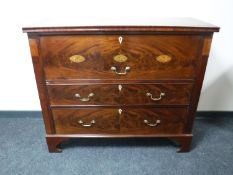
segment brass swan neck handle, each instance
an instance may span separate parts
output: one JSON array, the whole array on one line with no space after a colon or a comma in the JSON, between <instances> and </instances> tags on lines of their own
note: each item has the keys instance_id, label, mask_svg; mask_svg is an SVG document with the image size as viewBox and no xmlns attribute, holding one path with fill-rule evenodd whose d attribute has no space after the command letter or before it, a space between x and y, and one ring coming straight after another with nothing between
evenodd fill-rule
<instances>
[{"instance_id":1,"label":"brass swan neck handle","mask_svg":"<svg viewBox=\"0 0 233 175\"><path fill-rule=\"evenodd\" d=\"M144 120L144 123L151 127L155 127L159 125L161 122L161 120L156 120L156 122L155 123L151 123L147 120Z\"/></svg>"},{"instance_id":2,"label":"brass swan neck handle","mask_svg":"<svg viewBox=\"0 0 233 175\"><path fill-rule=\"evenodd\" d=\"M95 125L95 120L91 120L89 124L83 124L85 123L81 120L78 121L78 122L81 126L85 127L89 127L93 126L94 123Z\"/></svg>"},{"instance_id":3,"label":"brass swan neck handle","mask_svg":"<svg viewBox=\"0 0 233 175\"><path fill-rule=\"evenodd\" d=\"M90 93L87 97L81 98L80 94L76 93L75 96L77 98L81 101L83 102L87 102L91 100L91 96L92 97L96 94L92 93Z\"/></svg>"},{"instance_id":4,"label":"brass swan neck handle","mask_svg":"<svg viewBox=\"0 0 233 175\"><path fill-rule=\"evenodd\" d=\"M158 101L162 99L165 95L165 93L163 92L160 93L159 97L153 97L153 95L152 94L148 92L147 94L146 92L146 96L150 97L150 99L154 101Z\"/></svg>"},{"instance_id":5,"label":"brass swan neck handle","mask_svg":"<svg viewBox=\"0 0 233 175\"><path fill-rule=\"evenodd\" d=\"M118 72L116 67L112 66L111 69L111 70L115 72L115 74L120 75L125 75L129 72L131 68L128 66L126 66L124 72Z\"/></svg>"}]
</instances>

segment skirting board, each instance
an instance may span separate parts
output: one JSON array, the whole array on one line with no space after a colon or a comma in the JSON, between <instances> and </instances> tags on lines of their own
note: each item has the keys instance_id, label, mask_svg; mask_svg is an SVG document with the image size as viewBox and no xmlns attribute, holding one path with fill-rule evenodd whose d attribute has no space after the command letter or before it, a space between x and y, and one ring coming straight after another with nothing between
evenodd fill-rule
<instances>
[{"instance_id":1,"label":"skirting board","mask_svg":"<svg viewBox=\"0 0 233 175\"><path fill-rule=\"evenodd\" d=\"M0 118L32 118L30 117L37 118L41 118L42 116L42 115L41 111L0 111ZM233 117L233 111L198 111L196 115L196 119L206 118L219 117Z\"/></svg>"}]
</instances>

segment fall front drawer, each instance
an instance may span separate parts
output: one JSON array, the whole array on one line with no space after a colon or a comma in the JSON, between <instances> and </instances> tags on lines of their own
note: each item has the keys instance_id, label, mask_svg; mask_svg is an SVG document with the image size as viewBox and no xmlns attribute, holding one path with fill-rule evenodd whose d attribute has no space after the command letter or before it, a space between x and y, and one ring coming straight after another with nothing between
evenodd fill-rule
<instances>
[{"instance_id":1,"label":"fall front drawer","mask_svg":"<svg viewBox=\"0 0 233 175\"><path fill-rule=\"evenodd\" d=\"M103 35L72 35L68 36L42 36L40 39L41 50L44 61L44 67L46 79L50 80L53 79L125 79L139 79L143 80L150 79L193 79L196 75L196 62L199 56L200 45L202 41L202 37L197 35L185 36L187 35Z\"/></svg>"},{"instance_id":2,"label":"fall front drawer","mask_svg":"<svg viewBox=\"0 0 233 175\"><path fill-rule=\"evenodd\" d=\"M182 133L184 129L186 121L187 109L185 108L126 108L122 109L110 108L102 108L100 109L54 109L52 110L56 131L57 134L108 134L114 133L117 134L125 133L123 134L167 134Z\"/></svg>"},{"instance_id":3,"label":"fall front drawer","mask_svg":"<svg viewBox=\"0 0 233 175\"><path fill-rule=\"evenodd\" d=\"M133 105L137 104L156 105L185 105L189 104L191 92L193 84L162 84L156 83L158 84L93 84L67 85L47 85L51 106L55 106L84 105Z\"/></svg>"}]
</instances>

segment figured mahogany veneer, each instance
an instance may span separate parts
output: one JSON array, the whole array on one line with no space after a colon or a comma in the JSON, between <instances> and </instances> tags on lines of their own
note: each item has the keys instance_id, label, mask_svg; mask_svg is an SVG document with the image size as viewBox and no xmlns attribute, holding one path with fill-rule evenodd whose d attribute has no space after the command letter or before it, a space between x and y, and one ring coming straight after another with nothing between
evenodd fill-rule
<instances>
[{"instance_id":1,"label":"figured mahogany veneer","mask_svg":"<svg viewBox=\"0 0 233 175\"><path fill-rule=\"evenodd\" d=\"M152 108L148 110L147 108L134 108L130 109L124 110L123 109L122 116L120 119L120 132L122 133L135 134L181 134L183 133L185 129L185 125L187 121L187 108ZM148 120L148 124L144 122L144 120ZM156 126L156 123L159 119L159 122ZM148 126L151 124L153 126Z\"/></svg>"},{"instance_id":2,"label":"figured mahogany veneer","mask_svg":"<svg viewBox=\"0 0 233 175\"><path fill-rule=\"evenodd\" d=\"M80 110L74 109L53 109L52 111L53 113L56 132L58 134L94 134L119 133L119 117L118 110L116 109L78 109ZM78 122L80 121L84 122L81 124ZM93 120L96 123L92 123ZM84 126L82 125L87 125L89 126Z\"/></svg>"},{"instance_id":3,"label":"figured mahogany veneer","mask_svg":"<svg viewBox=\"0 0 233 175\"><path fill-rule=\"evenodd\" d=\"M187 112L187 108L151 108L150 110L142 108L124 108L119 114L119 109L113 108L102 108L98 109L54 109L52 110L54 118L56 133L59 134L123 134L179 134L183 133L187 121L186 116ZM154 124L158 119L161 122L156 126L150 126L143 122L147 119L149 123ZM80 119L83 123L81 124L79 123ZM83 127L82 125L87 125L89 126ZM94 120L94 124L90 122Z\"/></svg>"},{"instance_id":4,"label":"figured mahogany veneer","mask_svg":"<svg viewBox=\"0 0 233 175\"><path fill-rule=\"evenodd\" d=\"M23 31L28 33L30 47L46 131L46 140L50 152L61 152L59 145L70 138L91 137L121 138L126 137L159 137L170 139L180 144L180 152L186 152L190 150L192 135L192 129L210 49L213 33L219 31L218 27L192 19L180 20L175 26L173 19L171 24L156 25L144 26L96 26L64 27L35 27L23 28Z\"/></svg>"},{"instance_id":5,"label":"figured mahogany veneer","mask_svg":"<svg viewBox=\"0 0 233 175\"><path fill-rule=\"evenodd\" d=\"M200 49L202 41L202 37L197 35L142 35L122 35L123 39L121 46L118 40L119 35L74 35L72 36L45 36L40 38L42 56L44 60L44 67L46 79L50 80L53 79L143 79L177 79L194 78L196 75L195 69L198 57L200 56ZM130 72L125 76L117 76L111 69L112 66L116 67L118 71L123 71L128 65L131 69ZM81 63L73 63L68 58L74 55L81 55L87 59ZM156 58L160 55L167 55L171 57L171 61L165 64L157 61ZM125 62L117 62L112 58L120 53L124 55L129 59Z\"/></svg>"},{"instance_id":6,"label":"figured mahogany veneer","mask_svg":"<svg viewBox=\"0 0 233 175\"><path fill-rule=\"evenodd\" d=\"M83 84L81 85L48 85L48 94L50 101L52 107L57 107L73 105L79 105L83 106L92 105L188 105L190 100L191 92L193 84L86 84L88 85ZM81 98L85 98L92 93L94 94L89 101L82 101L79 99ZM153 100L150 98L159 98L161 93L166 94L159 100ZM80 98L76 97L75 94L80 94ZM147 93L151 93L153 96L147 96Z\"/></svg>"}]
</instances>

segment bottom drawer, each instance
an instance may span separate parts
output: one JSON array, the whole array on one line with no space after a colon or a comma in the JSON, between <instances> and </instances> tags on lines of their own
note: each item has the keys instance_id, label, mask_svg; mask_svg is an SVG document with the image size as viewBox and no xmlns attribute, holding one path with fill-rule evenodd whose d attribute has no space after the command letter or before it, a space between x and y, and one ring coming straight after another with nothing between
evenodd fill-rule
<instances>
[{"instance_id":1,"label":"bottom drawer","mask_svg":"<svg viewBox=\"0 0 233 175\"><path fill-rule=\"evenodd\" d=\"M122 133L129 134L174 134L183 133L185 128L187 113L187 108L149 108L151 109L145 108L138 108L136 109L131 109L123 111L120 123L120 129Z\"/></svg>"},{"instance_id":2,"label":"bottom drawer","mask_svg":"<svg viewBox=\"0 0 233 175\"><path fill-rule=\"evenodd\" d=\"M187 112L187 108L124 108L120 109L112 108L103 108L95 109L52 109L56 132L58 134L136 134L176 134L183 133L185 128L186 122Z\"/></svg>"},{"instance_id":3,"label":"bottom drawer","mask_svg":"<svg viewBox=\"0 0 233 175\"><path fill-rule=\"evenodd\" d=\"M119 132L119 119L118 110L116 109L53 109L52 111L55 125L55 129L57 134L99 134L104 133L102 134L114 133Z\"/></svg>"}]
</instances>

